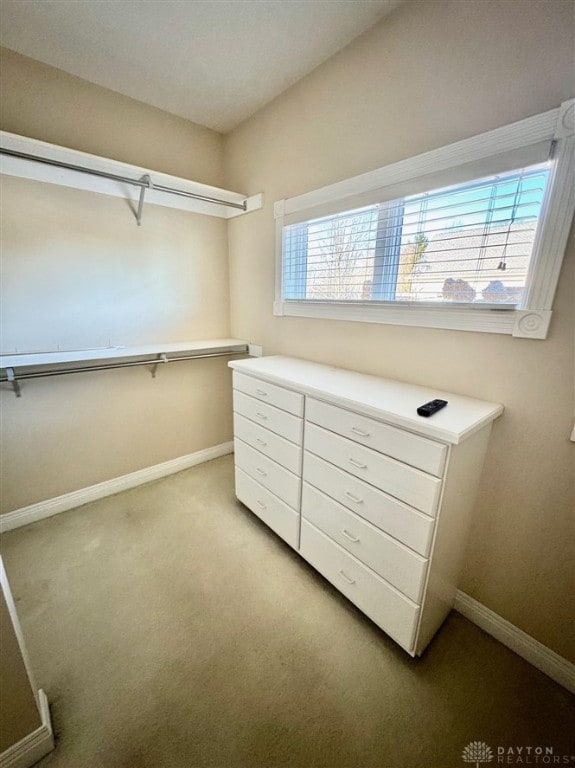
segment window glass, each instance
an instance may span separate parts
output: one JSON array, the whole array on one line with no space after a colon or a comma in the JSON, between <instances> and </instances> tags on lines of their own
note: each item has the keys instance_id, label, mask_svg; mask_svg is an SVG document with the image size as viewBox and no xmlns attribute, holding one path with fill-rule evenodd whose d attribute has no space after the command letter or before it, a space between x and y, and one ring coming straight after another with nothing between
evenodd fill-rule
<instances>
[{"instance_id":1,"label":"window glass","mask_svg":"<svg viewBox=\"0 0 575 768\"><path fill-rule=\"evenodd\" d=\"M520 304L526 284L537 227L540 218L549 172L549 164L545 163L474 181L286 226L283 230L282 298L287 301L388 302L451 304L491 304L516 306Z\"/></svg>"}]
</instances>

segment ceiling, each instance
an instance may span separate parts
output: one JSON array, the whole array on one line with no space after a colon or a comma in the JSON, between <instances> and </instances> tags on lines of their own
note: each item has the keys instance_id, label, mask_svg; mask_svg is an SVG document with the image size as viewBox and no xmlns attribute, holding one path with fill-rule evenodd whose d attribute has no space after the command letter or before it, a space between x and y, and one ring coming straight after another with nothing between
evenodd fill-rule
<instances>
[{"instance_id":1,"label":"ceiling","mask_svg":"<svg viewBox=\"0 0 575 768\"><path fill-rule=\"evenodd\" d=\"M0 0L0 43L6 47L95 83L222 132L228 131L374 24L402 0L73 0Z\"/></svg>"}]
</instances>

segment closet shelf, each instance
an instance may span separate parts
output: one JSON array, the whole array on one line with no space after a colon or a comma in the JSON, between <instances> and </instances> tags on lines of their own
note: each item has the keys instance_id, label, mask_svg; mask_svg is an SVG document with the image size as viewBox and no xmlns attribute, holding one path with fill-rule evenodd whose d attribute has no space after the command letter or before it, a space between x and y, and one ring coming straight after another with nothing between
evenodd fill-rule
<instances>
[{"instance_id":1,"label":"closet shelf","mask_svg":"<svg viewBox=\"0 0 575 768\"><path fill-rule=\"evenodd\" d=\"M264 197L260 194L249 197L243 194L219 188L163 173L44 142L0 130L0 173L127 199L132 205L133 212L140 225L144 200L148 203L227 219L247 213L262 207Z\"/></svg>"},{"instance_id":2,"label":"closet shelf","mask_svg":"<svg viewBox=\"0 0 575 768\"><path fill-rule=\"evenodd\" d=\"M121 346L102 348L0 355L0 382L10 382L17 397L21 396L19 381L26 379L139 366L146 365L151 367L154 378L158 366L166 363L223 356L247 355L249 351L248 341L229 338L218 339L127 347Z\"/></svg>"}]
</instances>

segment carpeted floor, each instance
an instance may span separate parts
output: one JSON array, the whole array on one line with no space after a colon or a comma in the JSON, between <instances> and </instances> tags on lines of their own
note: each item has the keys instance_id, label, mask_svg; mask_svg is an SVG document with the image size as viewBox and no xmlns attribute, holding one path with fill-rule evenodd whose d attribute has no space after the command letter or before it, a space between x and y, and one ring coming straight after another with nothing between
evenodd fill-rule
<instances>
[{"instance_id":1,"label":"carpeted floor","mask_svg":"<svg viewBox=\"0 0 575 768\"><path fill-rule=\"evenodd\" d=\"M412 660L234 499L232 457L224 457L165 479L11 532L3 537L2 550L38 682L50 699L58 748L41 763L42 768L270 768L277 765L292 768L462 768L462 750L470 741L483 740L491 746L553 746L556 755L575 755L570 728L575 721L575 704L567 692L457 614L452 614L421 660Z\"/></svg>"}]
</instances>

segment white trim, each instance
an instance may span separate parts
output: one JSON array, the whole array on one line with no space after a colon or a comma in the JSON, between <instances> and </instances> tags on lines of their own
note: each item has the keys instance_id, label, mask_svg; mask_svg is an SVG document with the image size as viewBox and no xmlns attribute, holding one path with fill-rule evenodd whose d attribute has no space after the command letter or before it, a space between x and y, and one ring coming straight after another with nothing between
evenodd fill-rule
<instances>
[{"instance_id":1,"label":"white trim","mask_svg":"<svg viewBox=\"0 0 575 768\"><path fill-rule=\"evenodd\" d=\"M546 338L552 315L551 310L527 310L474 308L472 305L467 308L424 307L411 305L391 304L382 309L381 305L370 302L349 304L334 302L286 301L274 306L274 315L317 318L411 326L490 333L511 334L517 338L540 339Z\"/></svg>"},{"instance_id":2,"label":"white trim","mask_svg":"<svg viewBox=\"0 0 575 768\"><path fill-rule=\"evenodd\" d=\"M575 100L570 100L555 109L455 143L292 198L277 201L274 205L274 217L276 221L276 287L273 313L277 316L293 316L507 334L522 338L546 339L551 317L551 310L566 245L575 209L575 189L571 181L575 173ZM285 301L282 296L283 229L286 217L357 196L416 178L425 177L532 145L546 140L555 142L555 161L550 178L540 226L534 246L534 257L528 279L528 296L519 308L505 310L473 305L467 307L402 305L398 303Z\"/></svg>"},{"instance_id":3,"label":"white trim","mask_svg":"<svg viewBox=\"0 0 575 768\"><path fill-rule=\"evenodd\" d=\"M471 308L441 307L421 307L410 305L391 304L384 307L375 303L352 303L297 301L284 301L274 303L274 314L279 315L389 324L494 333L511 334L515 325L517 310L493 310Z\"/></svg>"},{"instance_id":4,"label":"white trim","mask_svg":"<svg viewBox=\"0 0 575 768\"><path fill-rule=\"evenodd\" d=\"M573 135L575 132L575 99L570 100L562 103L557 121L557 126L554 138L557 139Z\"/></svg>"},{"instance_id":5,"label":"white trim","mask_svg":"<svg viewBox=\"0 0 575 768\"><path fill-rule=\"evenodd\" d=\"M527 282L528 294L522 309L551 310L575 208L575 186L573 182L575 175L575 134L557 140L554 166L548 182L548 194L533 250L534 256Z\"/></svg>"},{"instance_id":6,"label":"white trim","mask_svg":"<svg viewBox=\"0 0 575 768\"><path fill-rule=\"evenodd\" d=\"M6 532L102 498L112 495L184 470L201 463L229 454L233 452L233 441L230 441L118 477L10 512L0 516L0 532Z\"/></svg>"},{"instance_id":7,"label":"white trim","mask_svg":"<svg viewBox=\"0 0 575 768\"><path fill-rule=\"evenodd\" d=\"M552 313L550 310L527 310L518 310L514 312L515 321L513 329L513 336L517 338L522 338L545 339L547 335Z\"/></svg>"},{"instance_id":8,"label":"white trim","mask_svg":"<svg viewBox=\"0 0 575 768\"><path fill-rule=\"evenodd\" d=\"M40 689L38 695L40 706L40 712L42 724L35 730L10 747L0 754L0 768L29 768L34 765L47 754L54 749L54 740L47 698L44 691Z\"/></svg>"},{"instance_id":9,"label":"white trim","mask_svg":"<svg viewBox=\"0 0 575 768\"><path fill-rule=\"evenodd\" d=\"M548 676L571 692L575 694L575 665L500 616L466 594L458 590L456 594L454 609Z\"/></svg>"},{"instance_id":10,"label":"white trim","mask_svg":"<svg viewBox=\"0 0 575 768\"><path fill-rule=\"evenodd\" d=\"M146 191L145 203L178 209L226 219L247 213L263 206L262 194L249 196L182 178L37 140L0 130L0 143L4 148L126 177L138 179L147 174L153 183L235 203L246 203L246 211L162 192L152 188ZM29 160L3 155L1 159L0 172L4 174L104 194L129 200L134 207L138 206L139 188L113 180L89 175L64 168L45 165Z\"/></svg>"}]
</instances>

